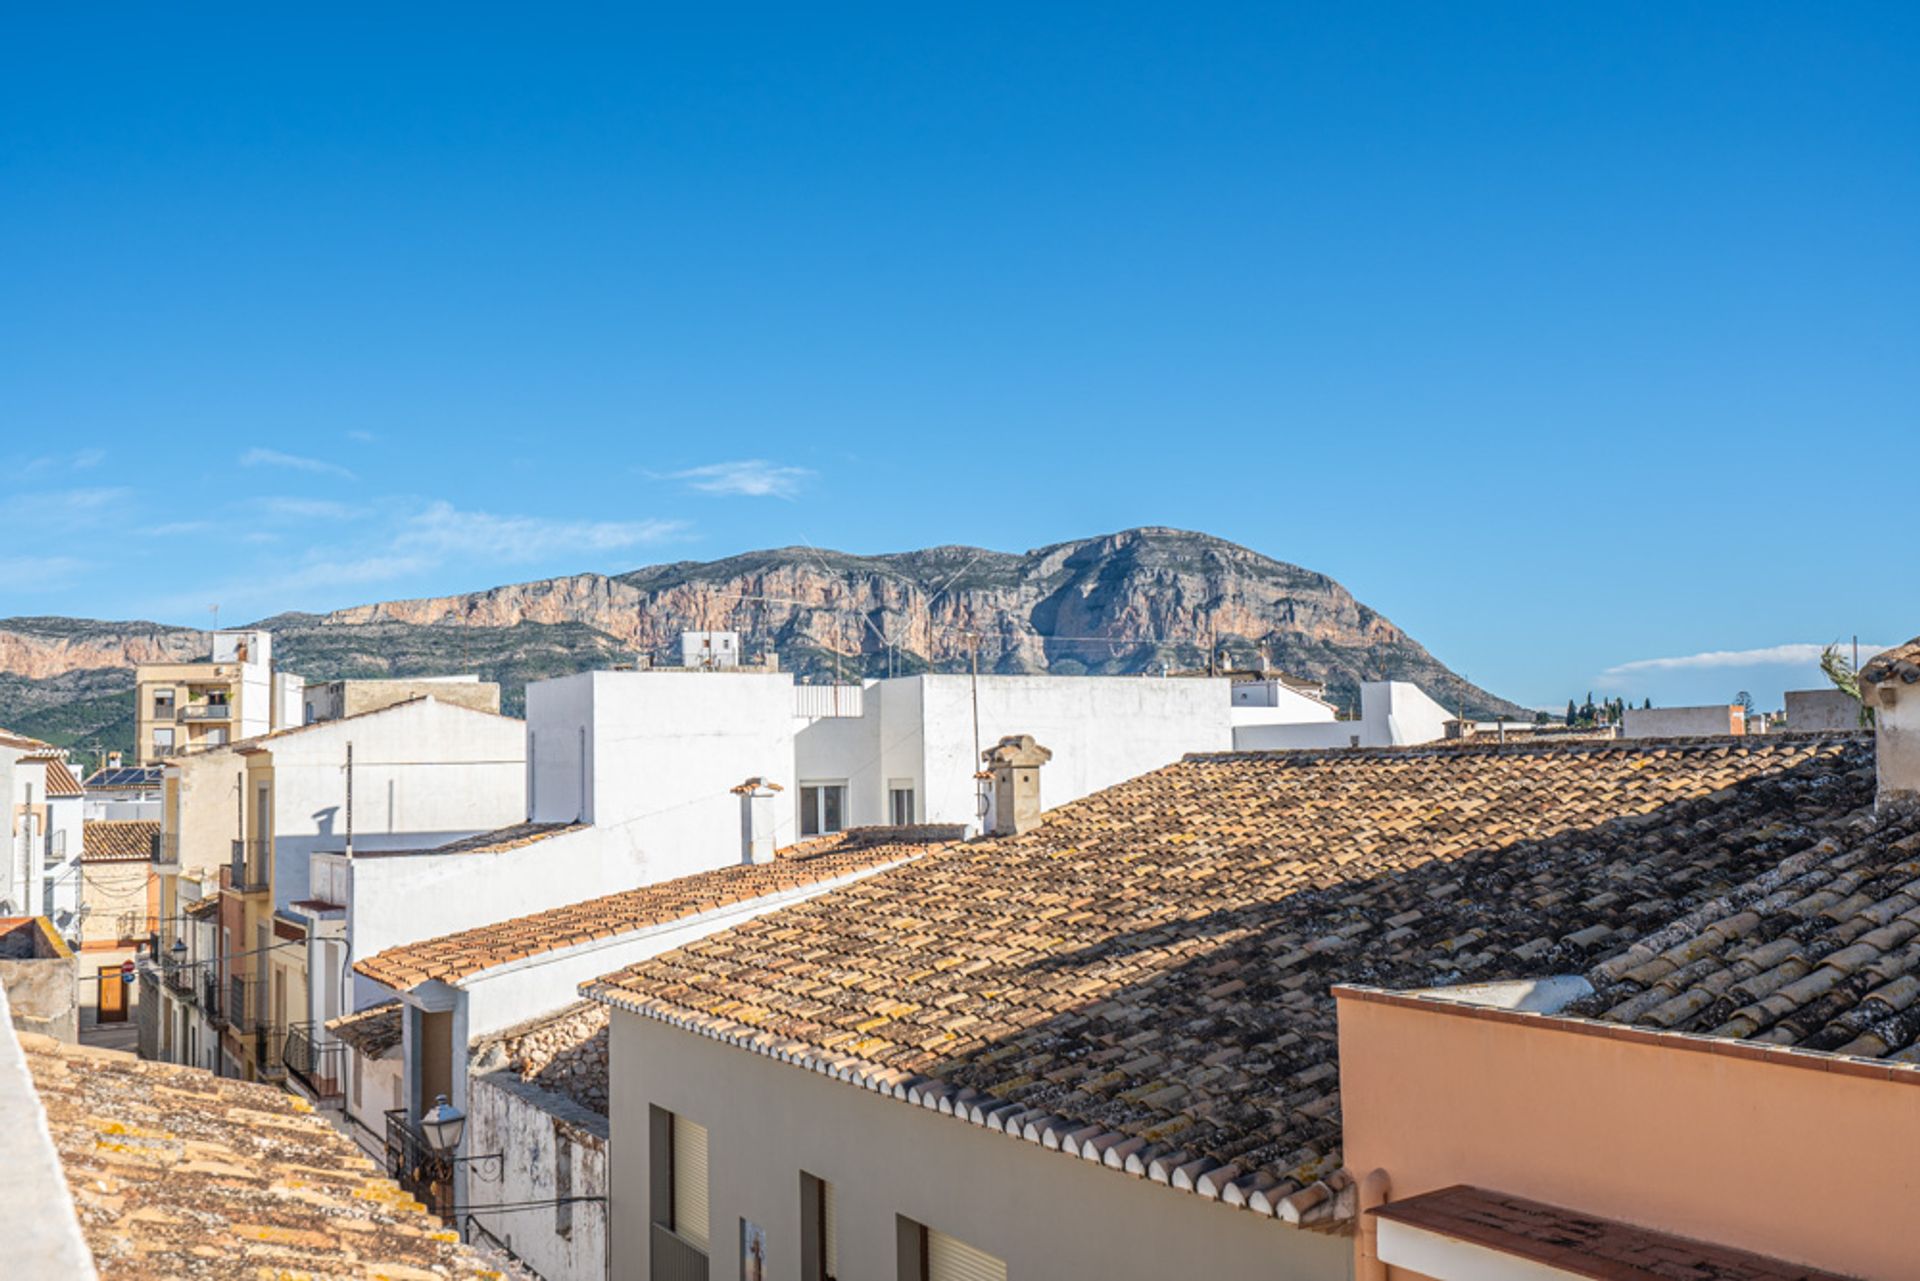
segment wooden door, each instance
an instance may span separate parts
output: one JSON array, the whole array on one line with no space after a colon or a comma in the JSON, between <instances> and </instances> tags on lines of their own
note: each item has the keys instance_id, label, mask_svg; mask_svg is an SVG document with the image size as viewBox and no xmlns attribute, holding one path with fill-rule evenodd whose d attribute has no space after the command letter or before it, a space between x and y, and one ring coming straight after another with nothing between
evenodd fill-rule
<instances>
[{"instance_id":1,"label":"wooden door","mask_svg":"<svg viewBox=\"0 0 1920 1281\"><path fill-rule=\"evenodd\" d=\"M97 1023L125 1022L127 1018L127 985L123 980L120 965L98 967L97 980L98 995L97 1006Z\"/></svg>"}]
</instances>

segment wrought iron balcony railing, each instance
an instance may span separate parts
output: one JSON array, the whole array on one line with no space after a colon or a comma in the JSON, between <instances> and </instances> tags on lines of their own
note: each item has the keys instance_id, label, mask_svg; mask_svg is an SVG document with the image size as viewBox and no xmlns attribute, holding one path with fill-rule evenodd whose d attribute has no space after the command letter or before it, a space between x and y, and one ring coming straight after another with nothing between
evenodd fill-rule
<instances>
[{"instance_id":1,"label":"wrought iron balcony railing","mask_svg":"<svg viewBox=\"0 0 1920 1281\"><path fill-rule=\"evenodd\" d=\"M229 887L236 892L247 893L270 888L271 841L251 837L244 840L237 839L232 842L229 876Z\"/></svg>"},{"instance_id":2,"label":"wrought iron balcony railing","mask_svg":"<svg viewBox=\"0 0 1920 1281\"><path fill-rule=\"evenodd\" d=\"M313 1023L301 1023L288 1028L282 1055L288 1073L307 1089L317 1101L325 1102L342 1098L346 1045L336 1040L323 1040L319 1030Z\"/></svg>"},{"instance_id":3,"label":"wrought iron balcony railing","mask_svg":"<svg viewBox=\"0 0 1920 1281\"><path fill-rule=\"evenodd\" d=\"M410 1124L405 1108L386 1111L385 1164L389 1176L444 1221L451 1219L453 1211L452 1163L432 1150L421 1133Z\"/></svg>"}]
</instances>

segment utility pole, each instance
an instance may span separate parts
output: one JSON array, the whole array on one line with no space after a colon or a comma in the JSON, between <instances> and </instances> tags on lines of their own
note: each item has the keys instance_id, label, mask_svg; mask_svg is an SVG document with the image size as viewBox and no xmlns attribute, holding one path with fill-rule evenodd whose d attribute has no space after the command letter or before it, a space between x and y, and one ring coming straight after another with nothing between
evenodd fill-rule
<instances>
[{"instance_id":1,"label":"utility pole","mask_svg":"<svg viewBox=\"0 0 1920 1281\"><path fill-rule=\"evenodd\" d=\"M353 856L353 746L351 740L346 744L345 783L345 854L350 860Z\"/></svg>"}]
</instances>

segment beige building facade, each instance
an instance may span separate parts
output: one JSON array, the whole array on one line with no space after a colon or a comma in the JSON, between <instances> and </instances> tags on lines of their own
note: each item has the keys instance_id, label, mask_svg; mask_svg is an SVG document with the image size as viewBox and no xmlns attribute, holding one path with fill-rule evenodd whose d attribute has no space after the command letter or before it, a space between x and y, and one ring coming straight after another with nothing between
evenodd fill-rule
<instances>
[{"instance_id":1,"label":"beige building facade","mask_svg":"<svg viewBox=\"0 0 1920 1281\"><path fill-rule=\"evenodd\" d=\"M298 677L275 671L271 658L271 633L256 630L213 633L210 660L200 662L139 664L136 668L136 757L139 764L148 765L216 748L298 722L302 714L299 693L304 684Z\"/></svg>"},{"instance_id":2,"label":"beige building facade","mask_svg":"<svg viewBox=\"0 0 1920 1281\"><path fill-rule=\"evenodd\" d=\"M624 1281L679 1275L666 1270L699 1239L710 1277L739 1276L743 1224L760 1230L771 1275L807 1277L820 1211L803 1215L803 1174L829 1185L837 1276L890 1281L930 1281L920 1269L928 1232L1001 1262L1009 1278L1240 1277L1285 1281L1349 1277L1351 1242L1340 1236L1308 1231L1028 1142L813 1071L615 1008L611 1021L612 1277ZM688 1120L706 1131L704 1197L680 1188L680 1203L705 1205L705 1224L662 1224L676 1198L659 1186L657 1148L663 1115Z\"/></svg>"}]
</instances>

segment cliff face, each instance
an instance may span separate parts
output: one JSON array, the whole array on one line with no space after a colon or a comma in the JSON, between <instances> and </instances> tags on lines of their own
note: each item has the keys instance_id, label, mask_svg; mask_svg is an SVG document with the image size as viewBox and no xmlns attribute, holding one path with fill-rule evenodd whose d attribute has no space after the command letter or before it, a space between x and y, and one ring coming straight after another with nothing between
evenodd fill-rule
<instances>
[{"instance_id":1,"label":"cliff face","mask_svg":"<svg viewBox=\"0 0 1920 1281\"><path fill-rule=\"evenodd\" d=\"M1359 680L1391 677L1415 681L1442 703L1480 714L1515 714L1520 709L1458 678L1400 629L1327 577L1205 535L1150 527L1051 546L1019 555L954 546L866 558L799 547L651 567L616 577L583 574L458 595L366 605L322 615L285 615L261 623L274 629L276 659L313 679L476 669L502 682L510 710L528 679L631 659L636 653L676 662L681 630L715 627L740 631L750 652L774 649L785 667L810 676L965 669L976 647L981 671L1124 674L1203 665L1211 646L1236 666L1257 666L1262 651L1279 670L1325 680L1337 701L1354 704ZM205 656L205 633L141 625L14 619L0 624L0 671L41 683L158 658Z\"/></svg>"}]
</instances>

